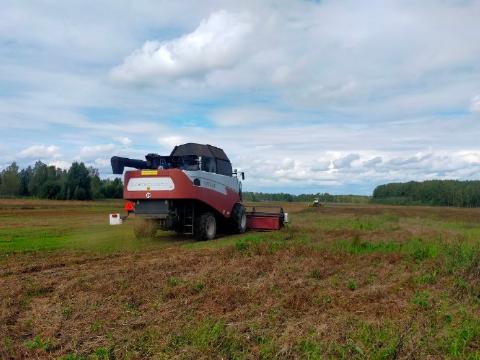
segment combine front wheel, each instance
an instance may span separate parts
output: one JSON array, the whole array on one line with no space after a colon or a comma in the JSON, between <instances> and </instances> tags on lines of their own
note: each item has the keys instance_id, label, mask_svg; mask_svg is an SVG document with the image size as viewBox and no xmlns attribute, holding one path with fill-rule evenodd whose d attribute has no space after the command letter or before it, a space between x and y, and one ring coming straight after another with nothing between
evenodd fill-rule
<instances>
[{"instance_id":1,"label":"combine front wheel","mask_svg":"<svg viewBox=\"0 0 480 360\"><path fill-rule=\"evenodd\" d=\"M237 202L234 207L231 215L232 229L234 233L240 233L240 234L245 232L247 227L247 220L245 207L241 204Z\"/></svg>"},{"instance_id":2,"label":"combine front wheel","mask_svg":"<svg viewBox=\"0 0 480 360\"><path fill-rule=\"evenodd\" d=\"M215 217L211 212L206 212L199 217L196 222L194 232L196 239L201 240L210 240L215 239L217 226Z\"/></svg>"}]
</instances>

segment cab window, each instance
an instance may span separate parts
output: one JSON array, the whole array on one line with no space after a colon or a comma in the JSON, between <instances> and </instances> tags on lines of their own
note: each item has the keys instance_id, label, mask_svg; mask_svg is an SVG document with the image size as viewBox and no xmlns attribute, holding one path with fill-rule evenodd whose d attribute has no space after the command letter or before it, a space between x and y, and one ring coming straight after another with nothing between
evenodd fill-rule
<instances>
[{"instance_id":1,"label":"cab window","mask_svg":"<svg viewBox=\"0 0 480 360\"><path fill-rule=\"evenodd\" d=\"M210 157L202 157L202 165L201 170L208 172L216 173L216 166L215 159Z\"/></svg>"}]
</instances>

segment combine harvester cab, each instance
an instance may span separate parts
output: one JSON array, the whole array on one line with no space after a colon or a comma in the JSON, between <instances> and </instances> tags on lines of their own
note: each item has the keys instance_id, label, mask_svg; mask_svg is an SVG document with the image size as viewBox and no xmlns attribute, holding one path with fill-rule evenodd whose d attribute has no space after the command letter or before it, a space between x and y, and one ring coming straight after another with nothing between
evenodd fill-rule
<instances>
[{"instance_id":1,"label":"combine harvester cab","mask_svg":"<svg viewBox=\"0 0 480 360\"><path fill-rule=\"evenodd\" d=\"M222 149L209 145L189 143L175 147L169 156L162 156L155 154L148 154L145 161L118 157L112 157L111 161L113 174L123 174L125 166L137 169L125 172L123 197L127 200L126 209L137 217L143 218L142 222L136 221L135 230L136 237L150 237L159 229L175 231L179 233L191 235L200 240L214 239L220 227L234 233L244 233L255 214L247 213L242 201L242 188L237 172L233 172L230 161ZM242 180L245 174L240 173ZM281 219L283 225L283 215Z\"/></svg>"}]
</instances>

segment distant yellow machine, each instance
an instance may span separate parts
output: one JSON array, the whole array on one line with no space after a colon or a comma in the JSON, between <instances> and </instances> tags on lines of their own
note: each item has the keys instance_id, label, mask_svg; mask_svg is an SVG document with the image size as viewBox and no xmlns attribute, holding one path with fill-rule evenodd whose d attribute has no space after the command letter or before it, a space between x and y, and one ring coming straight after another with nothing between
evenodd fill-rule
<instances>
[{"instance_id":1,"label":"distant yellow machine","mask_svg":"<svg viewBox=\"0 0 480 360\"><path fill-rule=\"evenodd\" d=\"M317 198L315 198L312 203L312 207L320 207L322 206L319 199Z\"/></svg>"}]
</instances>

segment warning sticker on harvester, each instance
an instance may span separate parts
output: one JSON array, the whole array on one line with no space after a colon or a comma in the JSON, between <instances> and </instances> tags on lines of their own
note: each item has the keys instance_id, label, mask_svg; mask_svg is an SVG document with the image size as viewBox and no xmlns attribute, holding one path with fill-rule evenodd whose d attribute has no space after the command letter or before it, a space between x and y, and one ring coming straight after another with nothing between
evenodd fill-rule
<instances>
[{"instance_id":1,"label":"warning sticker on harvester","mask_svg":"<svg viewBox=\"0 0 480 360\"><path fill-rule=\"evenodd\" d=\"M157 175L157 170L142 170L141 173L142 176L148 176Z\"/></svg>"}]
</instances>

